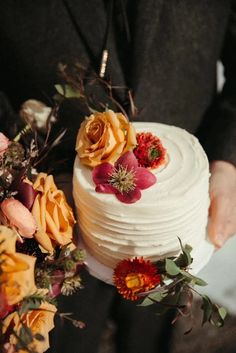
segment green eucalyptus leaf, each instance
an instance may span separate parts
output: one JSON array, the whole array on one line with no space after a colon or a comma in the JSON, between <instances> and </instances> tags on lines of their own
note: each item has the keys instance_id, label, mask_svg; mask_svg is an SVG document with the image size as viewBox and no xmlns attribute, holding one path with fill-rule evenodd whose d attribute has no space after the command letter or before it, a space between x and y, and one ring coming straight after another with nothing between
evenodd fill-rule
<instances>
[{"instance_id":1,"label":"green eucalyptus leaf","mask_svg":"<svg viewBox=\"0 0 236 353\"><path fill-rule=\"evenodd\" d=\"M58 84L57 84L54 86L56 90L59 94L64 96L64 89L62 85Z\"/></svg>"},{"instance_id":2,"label":"green eucalyptus leaf","mask_svg":"<svg viewBox=\"0 0 236 353\"><path fill-rule=\"evenodd\" d=\"M193 260L191 255L192 247L190 245L186 244L182 249L185 260L187 264L187 266L191 264Z\"/></svg>"},{"instance_id":3,"label":"green eucalyptus leaf","mask_svg":"<svg viewBox=\"0 0 236 353\"><path fill-rule=\"evenodd\" d=\"M222 320L224 320L227 314L227 312L225 308L224 307L220 307L218 310L219 316L220 316Z\"/></svg>"},{"instance_id":4,"label":"green eucalyptus leaf","mask_svg":"<svg viewBox=\"0 0 236 353\"><path fill-rule=\"evenodd\" d=\"M210 320L211 324L219 328L220 326L221 328L224 324L224 320L226 316L227 312L226 312L225 308L222 307L218 308L219 307L214 304L214 313Z\"/></svg>"},{"instance_id":5,"label":"green eucalyptus leaf","mask_svg":"<svg viewBox=\"0 0 236 353\"><path fill-rule=\"evenodd\" d=\"M206 286L209 284L202 279L198 277L193 277L196 279L194 281L195 285L202 286Z\"/></svg>"},{"instance_id":6,"label":"green eucalyptus leaf","mask_svg":"<svg viewBox=\"0 0 236 353\"><path fill-rule=\"evenodd\" d=\"M180 269L173 260L167 258L165 262L165 265L166 271L169 275L174 276L180 273L181 270Z\"/></svg>"},{"instance_id":7,"label":"green eucalyptus leaf","mask_svg":"<svg viewBox=\"0 0 236 353\"><path fill-rule=\"evenodd\" d=\"M205 281L200 278L195 276L184 270L180 270L180 273L191 282L195 284L196 285L202 286L206 286L208 284Z\"/></svg>"},{"instance_id":8,"label":"green eucalyptus leaf","mask_svg":"<svg viewBox=\"0 0 236 353\"><path fill-rule=\"evenodd\" d=\"M202 324L203 326L206 322L210 321L213 313L213 305L211 301L208 296L204 295L202 297L202 303L201 308L203 311L203 315Z\"/></svg>"},{"instance_id":9,"label":"green eucalyptus leaf","mask_svg":"<svg viewBox=\"0 0 236 353\"><path fill-rule=\"evenodd\" d=\"M192 248L191 246L187 244L184 247L181 240L178 236L178 240L179 240L182 252L178 257L175 262L177 263L179 267L183 267L184 268L188 266L192 263L193 260L191 254Z\"/></svg>"},{"instance_id":10,"label":"green eucalyptus leaf","mask_svg":"<svg viewBox=\"0 0 236 353\"><path fill-rule=\"evenodd\" d=\"M141 306L148 306L154 304L156 303L154 302L161 302L168 294L168 293L164 288L163 290L154 292L149 294L143 301L141 304Z\"/></svg>"},{"instance_id":11,"label":"green eucalyptus leaf","mask_svg":"<svg viewBox=\"0 0 236 353\"><path fill-rule=\"evenodd\" d=\"M72 87L73 86L68 85L64 85L56 84L55 87L58 93L66 98L80 98L80 92Z\"/></svg>"},{"instance_id":12,"label":"green eucalyptus leaf","mask_svg":"<svg viewBox=\"0 0 236 353\"><path fill-rule=\"evenodd\" d=\"M54 299L53 298L49 298L47 295L36 292L30 296L24 298L20 307L18 311L20 315L21 315L29 311L30 310L34 310L39 308L42 302L46 301L53 304L54 303Z\"/></svg>"},{"instance_id":13,"label":"green eucalyptus leaf","mask_svg":"<svg viewBox=\"0 0 236 353\"><path fill-rule=\"evenodd\" d=\"M184 251L190 253L191 253L193 249L191 245L187 244L185 244L183 252Z\"/></svg>"},{"instance_id":14,"label":"green eucalyptus leaf","mask_svg":"<svg viewBox=\"0 0 236 353\"><path fill-rule=\"evenodd\" d=\"M31 310L39 308L42 302L42 300L37 298L31 298L29 297L25 299L24 300L19 310L19 314L21 315Z\"/></svg>"},{"instance_id":15,"label":"green eucalyptus leaf","mask_svg":"<svg viewBox=\"0 0 236 353\"><path fill-rule=\"evenodd\" d=\"M154 303L148 296L142 301L142 303L138 305L140 306L145 306L143 307L153 305Z\"/></svg>"},{"instance_id":16,"label":"green eucalyptus leaf","mask_svg":"<svg viewBox=\"0 0 236 353\"><path fill-rule=\"evenodd\" d=\"M148 297L154 301L160 302L160 301L168 295L168 292L165 290L161 291L154 292L148 295Z\"/></svg>"}]
</instances>

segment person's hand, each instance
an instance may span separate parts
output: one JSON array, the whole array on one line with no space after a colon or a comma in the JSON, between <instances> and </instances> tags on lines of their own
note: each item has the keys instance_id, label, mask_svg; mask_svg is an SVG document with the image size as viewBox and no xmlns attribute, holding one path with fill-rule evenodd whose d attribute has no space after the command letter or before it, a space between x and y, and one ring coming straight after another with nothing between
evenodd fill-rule
<instances>
[{"instance_id":1,"label":"person's hand","mask_svg":"<svg viewBox=\"0 0 236 353\"><path fill-rule=\"evenodd\" d=\"M228 238L236 233L236 168L231 164L227 162L221 161L215 161L211 163L210 169L211 173L210 184L210 196L211 202L209 212L208 234L211 241L218 249L225 243Z\"/></svg>"}]
</instances>

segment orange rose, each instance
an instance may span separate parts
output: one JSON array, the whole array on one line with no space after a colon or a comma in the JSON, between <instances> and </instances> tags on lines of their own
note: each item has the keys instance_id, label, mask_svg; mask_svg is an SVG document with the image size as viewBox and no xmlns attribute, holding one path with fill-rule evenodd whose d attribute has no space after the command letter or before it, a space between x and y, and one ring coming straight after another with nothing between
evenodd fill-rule
<instances>
[{"instance_id":1,"label":"orange rose","mask_svg":"<svg viewBox=\"0 0 236 353\"><path fill-rule=\"evenodd\" d=\"M131 123L120 113L116 113L111 110L109 110L102 113L98 112L93 114L82 123L79 130L76 143L76 150L82 163L89 166L94 167L104 162L115 162L119 156L129 150L132 150L136 145L136 133Z\"/></svg>"},{"instance_id":2,"label":"orange rose","mask_svg":"<svg viewBox=\"0 0 236 353\"><path fill-rule=\"evenodd\" d=\"M35 258L27 255L15 252L15 244L17 236L16 233L9 228L0 225L0 276L1 290L6 300L8 305L12 305L16 304L22 300L23 298L32 294L36 291L36 288L34 278L34 274Z\"/></svg>"},{"instance_id":3,"label":"orange rose","mask_svg":"<svg viewBox=\"0 0 236 353\"><path fill-rule=\"evenodd\" d=\"M36 180L33 185L34 189L38 191L38 192L33 205L32 212L37 224L37 231L34 236L41 246L48 252L52 253L55 245L67 245L72 241L73 227L75 221L71 207L67 204L65 196L62 191L57 189L52 175L48 175L44 173L39 173Z\"/></svg>"},{"instance_id":4,"label":"orange rose","mask_svg":"<svg viewBox=\"0 0 236 353\"><path fill-rule=\"evenodd\" d=\"M20 316L17 312L13 312L13 313L7 316L3 322L3 335L9 329L7 328L13 327L14 331L19 335L22 324L25 324L31 331L33 335L38 334L42 335L44 337L44 341L39 341L35 339L30 343L28 347L29 349L38 353L42 353L46 351L49 347L49 333L54 327L54 318L56 310L55 306L46 302L41 304L40 308L25 313ZM11 334L9 339L9 343L13 345L17 343L15 335ZM29 352L21 348L18 352L23 353Z\"/></svg>"}]
</instances>

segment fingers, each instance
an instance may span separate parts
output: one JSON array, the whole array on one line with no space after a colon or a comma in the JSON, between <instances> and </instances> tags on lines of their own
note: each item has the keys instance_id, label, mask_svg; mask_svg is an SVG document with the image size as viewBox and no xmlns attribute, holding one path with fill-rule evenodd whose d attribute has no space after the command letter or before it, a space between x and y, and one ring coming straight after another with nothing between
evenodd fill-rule
<instances>
[{"instance_id":1,"label":"fingers","mask_svg":"<svg viewBox=\"0 0 236 353\"><path fill-rule=\"evenodd\" d=\"M211 207L210 205L209 215L208 232L210 239L212 242L216 247L220 247L224 244L227 239L228 235L227 230L227 224L230 217L230 199L226 197L222 196L215 196L211 201Z\"/></svg>"},{"instance_id":2,"label":"fingers","mask_svg":"<svg viewBox=\"0 0 236 353\"><path fill-rule=\"evenodd\" d=\"M209 237L213 244L219 249L226 241L229 237L236 233L236 170L234 166L226 162L217 161L211 164L210 194L211 202L209 212L209 216L208 231Z\"/></svg>"}]
</instances>

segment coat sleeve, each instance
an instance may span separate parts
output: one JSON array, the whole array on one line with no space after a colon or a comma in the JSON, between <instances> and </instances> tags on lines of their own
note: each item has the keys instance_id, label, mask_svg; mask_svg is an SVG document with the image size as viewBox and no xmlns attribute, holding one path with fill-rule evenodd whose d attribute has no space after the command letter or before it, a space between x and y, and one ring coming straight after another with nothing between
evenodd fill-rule
<instances>
[{"instance_id":1,"label":"coat sleeve","mask_svg":"<svg viewBox=\"0 0 236 353\"><path fill-rule=\"evenodd\" d=\"M236 166L236 1L233 1L232 3L228 26L224 42L221 59L224 66L225 83L222 91L216 98L206 117L204 124L201 128L200 139L207 153L210 160L222 160L230 162Z\"/></svg>"}]
</instances>

